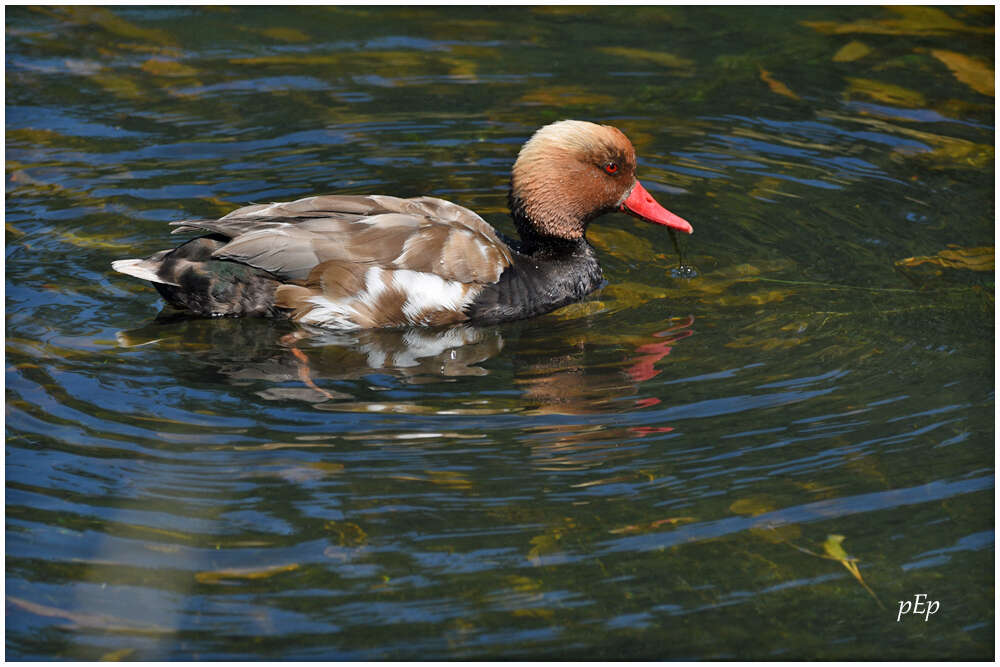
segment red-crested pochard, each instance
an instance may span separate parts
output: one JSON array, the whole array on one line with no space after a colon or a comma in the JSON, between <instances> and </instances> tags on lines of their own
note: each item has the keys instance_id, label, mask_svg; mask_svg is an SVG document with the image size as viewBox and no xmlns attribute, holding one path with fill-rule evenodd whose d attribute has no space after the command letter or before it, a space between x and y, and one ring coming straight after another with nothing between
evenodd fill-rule
<instances>
[{"instance_id":1,"label":"red-crested pochard","mask_svg":"<svg viewBox=\"0 0 1000 667\"><path fill-rule=\"evenodd\" d=\"M473 211L438 198L346 195L314 196L287 203L258 204L240 208L217 220L187 220L174 223L177 232L209 232L203 236L146 258L113 261L114 270L152 282L169 305L201 316L255 316L286 317L303 324L342 329L450 324L460 322L488 324L540 315L579 300L598 287L603 279L595 251L584 238L590 220L617 209L654 223L691 234L692 225L660 206L636 179L636 152L627 137L615 127L566 119L540 128L523 146L512 169L509 205L521 241L506 239Z\"/></svg>"}]
</instances>

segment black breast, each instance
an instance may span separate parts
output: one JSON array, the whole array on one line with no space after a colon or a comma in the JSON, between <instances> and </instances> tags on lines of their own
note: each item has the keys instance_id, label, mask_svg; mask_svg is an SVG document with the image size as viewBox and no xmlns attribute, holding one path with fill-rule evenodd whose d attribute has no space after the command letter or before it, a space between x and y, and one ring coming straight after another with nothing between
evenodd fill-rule
<instances>
[{"instance_id":1,"label":"black breast","mask_svg":"<svg viewBox=\"0 0 1000 667\"><path fill-rule=\"evenodd\" d=\"M513 262L501 275L497 282L486 286L465 312L476 324L491 324L537 316L582 299L601 284L602 274L595 251L584 239L555 246L548 246L529 254L513 252Z\"/></svg>"}]
</instances>

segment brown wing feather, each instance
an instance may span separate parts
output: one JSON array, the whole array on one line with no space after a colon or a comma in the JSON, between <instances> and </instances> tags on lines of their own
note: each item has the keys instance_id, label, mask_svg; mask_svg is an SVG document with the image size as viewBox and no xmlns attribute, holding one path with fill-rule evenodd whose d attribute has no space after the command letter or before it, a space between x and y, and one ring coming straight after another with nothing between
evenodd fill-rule
<instances>
[{"instance_id":1,"label":"brown wing feather","mask_svg":"<svg viewBox=\"0 0 1000 667\"><path fill-rule=\"evenodd\" d=\"M250 206L239 209L216 221L182 221L180 230L199 229L227 236L231 241L215 253L216 257L236 260L268 271L285 280L305 281L317 265L332 262L427 272L464 283L493 283L512 261L509 249L489 224L472 211L446 201L429 197L410 199L374 195L370 196L318 196L286 203Z\"/></svg>"}]
</instances>

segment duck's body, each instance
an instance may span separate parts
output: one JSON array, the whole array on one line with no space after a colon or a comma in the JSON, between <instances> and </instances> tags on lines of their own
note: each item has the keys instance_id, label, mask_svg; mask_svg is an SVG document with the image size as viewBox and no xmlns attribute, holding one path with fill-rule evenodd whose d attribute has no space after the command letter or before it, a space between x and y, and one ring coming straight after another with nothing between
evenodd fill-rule
<instances>
[{"instance_id":1,"label":"duck's body","mask_svg":"<svg viewBox=\"0 0 1000 667\"><path fill-rule=\"evenodd\" d=\"M209 234L147 258L114 261L115 270L153 282L167 303L197 315L290 317L298 323L344 329L449 324L467 321L483 324L534 317L580 299L598 287L603 277L594 251L583 236L590 219L617 208L651 221L691 233L690 225L659 206L634 178L635 153L625 136L614 128L576 121L564 121L542 128L522 149L512 174L511 210L522 241L508 241L472 210L432 197L405 199L387 196L315 196L287 203L246 206L216 220L178 221L176 232L201 231Z\"/></svg>"}]
</instances>

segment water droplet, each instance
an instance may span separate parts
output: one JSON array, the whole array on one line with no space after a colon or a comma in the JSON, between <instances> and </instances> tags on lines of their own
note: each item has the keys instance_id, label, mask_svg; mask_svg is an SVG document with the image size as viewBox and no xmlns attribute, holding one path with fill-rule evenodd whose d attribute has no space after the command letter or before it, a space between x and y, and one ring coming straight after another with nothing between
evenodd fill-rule
<instances>
[{"instance_id":1,"label":"water droplet","mask_svg":"<svg viewBox=\"0 0 1000 667\"><path fill-rule=\"evenodd\" d=\"M693 266L687 265L681 265L671 269L671 276L675 278L690 279L698 277L699 275L698 271Z\"/></svg>"}]
</instances>

